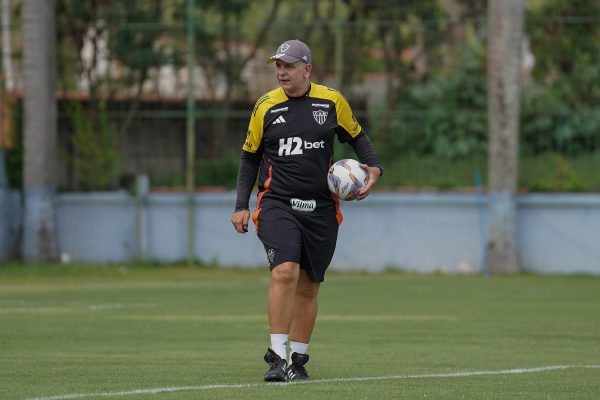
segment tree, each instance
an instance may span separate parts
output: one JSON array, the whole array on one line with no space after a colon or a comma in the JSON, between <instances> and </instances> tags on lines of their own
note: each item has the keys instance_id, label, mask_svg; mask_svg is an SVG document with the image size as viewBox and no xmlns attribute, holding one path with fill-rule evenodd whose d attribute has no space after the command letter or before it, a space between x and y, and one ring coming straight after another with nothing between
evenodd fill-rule
<instances>
[{"instance_id":1,"label":"tree","mask_svg":"<svg viewBox=\"0 0 600 400\"><path fill-rule=\"evenodd\" d=\"M524 14L524 0L489 0L488 5L488 110L489 136L489 215L487 248L490 271L497 273L515 273L519 271L518 254L516 235L517 212L515 195L517 187L518 165L518 137L520 114L520 84L521 48Z\"/></svg>"},{"instance_id":2,"label":"tree","mask_svg":"<svg viewBox=\"0 0 600 400\"><path fill-rule=\"evenodd\" d=\"M547 79L551 76L555 77L574 74L578 72L576 67L582 64L598 64L600 25L597 20L600 15L600 3L596 0L580 0L576 1L560 0L547 1L537 2L538 6L529 11L526 23L528 32L536 59L534 73L537 78Z\"/></svg>"},{"instance_id":3,"label":"tree","mask_svg":"<svg viewBox=\"0 0 600 400\"><path fill-rule=\"evenodd\" d=\"M131 127L140 109L144 85L150 84L151 73L159 70L161 66L177 62L165 22L167 3L156 0L141 2L124 2L113 0L80 1L76 0L58 0L58 12L59 70L64 78L60 83L63 90L85 86L88 93L87 103L81 104L77 100L66 110L74 131L69 137L70 150L67 158L68 180L71 189L103 190L115 187L120 171L118 146ZM124 118L109 120L108 114L115 109L109 109L108 99L121 98L127 99L122 103Z\"/></svg>"},{"instance_id":4,"label":"tree","mask_svg":"<svg viewBox=\"0 0 600 400\"><path fill-rule=\"evenodd\" d=\"M30 261L50 262L57 259L58 252L54 203L56 182L57 120L55 92L56 69L55 50L55 17L54 0L25 0L23 4L24 60L24 133L25 151L24 196L25 200L24 215L23 259Z\"/></svg>"},{"instance_id":5,"label":"tree","mask_svg":"<svg viewBox=\"0 0 600 400\"><path fill-rule=\"evenodd\" d=\"M253 33L245 36L242 27L244 23L244 18L251 4L247 1L219 0L204 0L199 2L196 12L199 12L198 22L196 26L197 62L207 74L210 86L216 87L214 82L221 79L224 86L224 92L219 103L218 113L221 117L217 121L214 131L218 133L213 136L208 148L208 158L217 158L222 157L228 129L228 114L231 110L235 99L243 98L247 93L247 88L242 76L242 72L255 57L260 45L264 43L282 2L277 0L264 3L264 15L257 29L253 29Z\"/></svg>"}]
</instances>

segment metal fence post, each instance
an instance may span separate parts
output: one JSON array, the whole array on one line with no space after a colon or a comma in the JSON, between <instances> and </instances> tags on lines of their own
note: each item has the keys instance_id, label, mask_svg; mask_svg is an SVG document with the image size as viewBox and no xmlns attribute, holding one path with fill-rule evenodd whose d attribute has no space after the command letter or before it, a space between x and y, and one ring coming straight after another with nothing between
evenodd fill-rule
<instances>
[{"instance_id":1,"label":"metal fence post","mask_svg":"<svg viewBox=\"0 0 600 400\"><path fill-rule=\"evenodd\" d=\"M146 239L147 241L146 233L145 200L149 192L150 183L147 175L137 175L135 183L135 194L136 216L136 261L140 262L146 260Z\"/></svg>"},{"instance_id":2,"label":"metal fence post","mask_svg":"<svg viewBox=\"0 0 600 400\"><path fill-rule=\"evenodd\" d=\"M186 113L187 117L186 134L186 181L187 203L187 238L188 242L187 251L187 262L188 266L193 266L195 255L195 210L194 197L195 175L195 113L194 90L194 67L195 45L195 25L194 20L195 0L187 0L187 35L188 63L187 108Z\"/></svg>"}]
</instances>

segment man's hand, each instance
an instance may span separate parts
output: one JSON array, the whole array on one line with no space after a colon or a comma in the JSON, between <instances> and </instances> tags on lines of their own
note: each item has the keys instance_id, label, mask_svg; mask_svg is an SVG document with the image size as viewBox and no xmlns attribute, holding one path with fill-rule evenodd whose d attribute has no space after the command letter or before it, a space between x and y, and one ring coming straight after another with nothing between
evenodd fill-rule
<instances>
[{"instance_id":1,"label":"man's hand","mask_svg":"<svg viewBox=\"0 0 600 400\"><path fill-rule=\"evenodd\" d=\"M236 231L242 234L248 232L248 225L250 216L250 212L246 209L247 210L241 210L233 213L231 221Z\"/></svg>"},{"instance_id":2,"label":"man's hand","mask_svg":"<svg viewBox=\"0 0 600 400\"><path fill-rule=\"evenodd\" d=\"M368 174L368 180L367 184L357 195L356 200L359 201L365 198L369 195L371 189L376 183L380 176L380 169L377 167L371 167L365 164L360 164L360 166L366 170Z\"/></svg>"}]
</instances>

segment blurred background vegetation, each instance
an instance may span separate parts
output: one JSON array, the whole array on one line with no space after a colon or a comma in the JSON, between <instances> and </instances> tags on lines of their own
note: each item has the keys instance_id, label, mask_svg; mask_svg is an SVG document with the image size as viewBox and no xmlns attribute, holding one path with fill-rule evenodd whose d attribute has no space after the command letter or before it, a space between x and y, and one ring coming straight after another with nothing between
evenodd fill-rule
<instances>
[{"instance_id":1,"label":"blurred background vegetation","mask_svg":"<svg viewBox=\"0 0 600 400\"><path fill-rule=\"evenodd\" d=\"M253 104L259 96L276 86L273 68L264 62L282 41L296 37L308 43L313 53L313 81L337 88L348 97L356 115L374 143L386 170L378 188L413 190L473 190L476 174L487 177L486 1L475 0L303 0L195 0L195 70L197 186L234 188L239 155ZM185 180L186 91L189 74L186 68L186 0L57 0L57 50L58 54L60 189L65 191L106 190L129 186L137 174L148 174L153 188L183 188ZM600 191L600 3L596 0L528 0L522 56L522 95L519 186L524 191ZM22 75L14 74L15 90L2 92L2 106L8 118L7 160L10 185L18 189L22 185L21 100ZM12 51L9 57L17 72L22 61L21 1L10 1ZM336 158L355 156L349 146L336 146Z\"/></svg>"}]
</instances>

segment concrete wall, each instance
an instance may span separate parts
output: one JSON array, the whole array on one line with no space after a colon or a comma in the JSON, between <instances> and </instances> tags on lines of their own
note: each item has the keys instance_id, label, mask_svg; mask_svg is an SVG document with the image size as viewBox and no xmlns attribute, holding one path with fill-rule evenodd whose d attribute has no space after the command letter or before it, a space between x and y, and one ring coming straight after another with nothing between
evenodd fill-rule
<instances>
[{"instance_id":1,"label":"concrete wall","mask_svg":"<svg viewBox=\"0 0 600 400\"><path fill-rule=\"evenodd\" d=\"M341 225L337 249L331 268L339 270L362 270L379 271L390 267L419 272L481 272L484 264L483 251L485 240L485 198L470 194L418 194L374 193L366 201L341 203L345 221ZM144 198L140 212L136 213L136 200L125 192L83 194L59 194L57 204L59 245L66 258L75 261L106 262L125 262L134 260L138 254L148 261L170 262L186 260L187 215L185 194L167 194L151 193ZM519 196L518 239L521 263L525 270L541 273L579 273L600 274L600 195L587 194L549 195L536 194ZM249 233L242 235L235 232L230 222L235 192L196 194L196 255L199 260L227 266L253 267L266 265L266 257L252 225Z\"/></svg>"},{"instance_id":2,"label":"concrete wall","mask_svg":"<svg viewBox=\"0 0 600 400\"><path fill-rule=\"evenodd\" d=\"M17 256L22 234L21 230L22 212L21 198L20 193L8 190L4 191L0 190L0 260L11 258Z\"/></svg>"},{"instance_id":3,"label":"concrete wall","mask_svg":"<svg viewBox=\"0 0 600 400\"><path fill-rule=\"evenodd\" d=\"M8 184L8 178L5 167L5 151L0 147L0 260L11 258L15 255L15 250L18 246L18 242L20 235L19 231L21 218L21 207L19 194L9 189Z\"/></svg>"},{"instance_id":4,"label":"concrete wall","mask_svg":"<svg viewBox=\"0 0 600 400\"><path fill-rule=\"evenodd\" d=\"M600 274L600 196L592 194L582 194L578 195L530 195L522 197L519 203L518 243L521 249L521 263L531 271L545 273L579 272L583 273Z\"/></svg>"}]
</instances>

